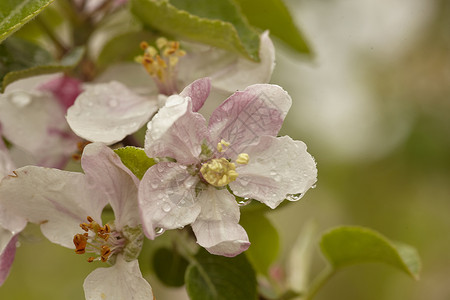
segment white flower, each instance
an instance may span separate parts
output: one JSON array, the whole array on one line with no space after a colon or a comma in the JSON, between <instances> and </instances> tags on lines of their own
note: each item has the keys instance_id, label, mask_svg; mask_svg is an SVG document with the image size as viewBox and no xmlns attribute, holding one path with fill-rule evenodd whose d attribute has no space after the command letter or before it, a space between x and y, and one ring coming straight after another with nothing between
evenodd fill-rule
<instances>
[{"instance_id":1,"label":"white flower","mask_svg":"<svg viewBox=\"0 0 450 300\"><path fill-rule=\"evenodd\" d=\"M85 174L32 166L24 167L14 171L15 175L4 179L0 184L0 203L10 211L34 223L41 224L41 232L52 242L71 248L75 248L75 252L81 254L87 252L94 253L87 261L99 260L112 263L113 267L96 269L86 279L84 285L86 299L152 299L152 289L140 273L136 259L141 249L143 236L140 224L137 202L137 193L138 179L122 163L118 156L104 144L94 143L86 146L81 161ZM101 213L104 207L109 202L115 214L115 221L110 224L101 225Z\"/></svg>"},{"instance_id":2,"label":"white flower","mask_svg":"<svg viewBox=\"0 0 450 300\"><path fill-rule=\"evenodd\" d=\"M88 140L112 144L121 140L126 136L135 132L144 125L159 108L158 94L160 99L180 92L179 88L185 86L197 78L211 76L213 90L226 95L254 83L264 83L269 81L274 67L274 48L267 31L261 35L260 57L262 62L256 63L219 49L208 47L196 48L184 55L184 51L179 49L180 44L162 39L158 40L159 49L143 44L145 55L140 59L145 68L137 64L113 67L105 74L98 79L104 83L89 84L85 90L76 100L74 105L68 110L67 120L74 133ZM154 80L154 85L149 78L149 74Z\"/></svg>"},{"instance_id":3,"label":"white flower","mask_svg":"<svg viewBox=\"0 0 450 300\"><path fill-rule=\"evenodd\" d=\"M276 137L291 104L291 97L280 86L265 84L258 84L247 87L244 91L234 93L214 111L207 125L203 116L193 110L202 106L209 93L209 79L200 79L191 84L179 95L174 95L168 98L166 104L149 123L146 138L145 151L149 157L172 157L176 162L161 162L148 169L139 186L139 199L144 229L148 238L154 238L155 228L173 229L190 224L197 238L197 242L211 253L227 256L235 256L250 247L246 231L238 224L240 216L238 204L228 188L237 196L258 200L275 209L284 199L296 201L316 182L317 171L314 159L306 150L306 145L302 142L293 140L289 137Z\"/></svg>"}]
</instances>

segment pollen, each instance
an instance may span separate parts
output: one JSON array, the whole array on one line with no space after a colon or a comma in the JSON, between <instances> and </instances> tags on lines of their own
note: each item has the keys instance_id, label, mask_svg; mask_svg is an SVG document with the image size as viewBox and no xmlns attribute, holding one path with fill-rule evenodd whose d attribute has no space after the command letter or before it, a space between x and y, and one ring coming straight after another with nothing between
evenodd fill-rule
<instances>
[{"instance_id":1,"label":"pollen","mask_svg":"<svg viewBox=\"0 0 450 300\"><path fill-rule=\"evenodd\" d=\"M249 155L246 153L240 153L237 158L236 161L236 163L241 164L248 164L249 160Z\"/></svg>"},{"instance_id":2,"label":"pollen","mask_svg":"<svg viewBox=\"0 0 450 300\"><path fill-rule=\"evenodd\" d=\"M225 140L222 139L217 145L217 150L222 153L222 152L226 151L226 147L227 149L230 145L230 143L225 141Z\"/></svg>"},{"instance_id":3,"label":"pollen","mask_svg":"<svg viewBox=\"0 0 450 300\"><path fill-rule=\"evenodd\" d=\"M200 171L204 179L209 183L214 186L218 187L222 187L227 185L238 177L238 173L235 170L236 167L234 163L229 162L226 158L218 158L217 159L213 159L208 162L203 164Z\"/></svg>"},{"instance_id":4,"label":"pollen","mask_svg":"<svg viewBox=\"0 0 450 300\"><path fill-rule=\"evenodd\" d=\"M144 41L140 43L141 50L144 50L144 54L135 58L136 62L141 63L150 76L154 79L160 90L160 93L168 95L178 92L176 89L176 66L180 58L184 56L186 52L180 48L180 43L177 41L170 41L163 37L156 39L156 47L150 45Z\"/></svg>"},{"instance_id":5,"label":"pollen","mask_svg":"<svg viewBox=\"0 0 450 300\"><path fill-rule=\"evenodd\" d=\"M100 256L96 258L92 256L88 258L87 262L92 262L95 260L99 260L105 263L114 254L122 250L124 246L125 241L119 233L112 230L109 224L102 226L91 217L87 216L87 222L80 223L80 227L85 233L75 235L73 239L76 254L93 253Z\"/></svg>"}]
</instances>

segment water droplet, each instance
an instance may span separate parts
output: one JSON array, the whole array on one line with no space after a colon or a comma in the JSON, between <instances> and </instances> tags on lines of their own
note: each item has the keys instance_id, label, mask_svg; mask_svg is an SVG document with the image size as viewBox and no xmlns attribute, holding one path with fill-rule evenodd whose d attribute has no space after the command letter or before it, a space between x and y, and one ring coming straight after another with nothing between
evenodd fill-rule
<instances>
[{"instance_id":1,"label":"water droplet","mask_svg":"<svg viewBox=\"0 0 450 300\"><path fill-rule=\"evenodd\" d=\"M241 206L245 206L251 203L252 199L250 198L244 197L246 198L242 198L244 199L238 201L238 205Z\"/></svg>"},{"instance_id":2,"label":"water droplet","mask_svg":"<svg viewBox=\"0 0 450 300\"><path fill-rule=\"evenodd\" d=\"M165 203L162 204L162 210L167 213L168 211L169 213L171 209L171 205L170 204L165 202Z\"/></svg>"},{"instance_id":3,"label":"water droplet","mask_svg":"<svg viewBox=\"0 0 450 300\"><path fill-rule=\"evenodd\" d=\"M157 236L162 235L165 231L165 229L160 227L156 227L155 230L156 237Z\"/></svg>"},{"instance_id":4,"label":"water droplet","mask_svg":"<svg viewBox=\"0 0 450 300\"><path fill-rule=\"evenodd\" d=\"M184 227L185 226L182 226L178 227L178 229L182 230Z\"/></svg>"},{"instance_id":5,"label":"water droplet","mask_svg":"<svg viewBox=\"0 0 450 300\"><path fill-rule=\"evenodd\" d=\"M303 196L303 194L301 193L297 193L299 194L288 194L286 195L286 199L290 201L296 201L300 200Z\"/></svg>"},{"instance_id":6,"label":"water droplet","mask_svg":"<svg viewBox=\"0 0 450 300\"><path fill-rule=\"evenodd\" d=\"M10 97L11 102L13 102L16 106L20 107L24 107L28 105L31 101L32 99L30 94L23 92L14 92Z\"/></svg>"},{"instance_id":7,"label":"water droplet","mask_svg":"<svg viewBox=\"0 0 450 300\"><path fill-rule=\"evenodd\" d=\"M87 103L87 106L92 107L94 105L93 102L91 102L91 101Z\"/></svg>"},{"instance_id":8,"label":"water droplet","mask_svg":"<svg viewBox=\"0 0 450 300\"><path fill-rule=\"evenodd\" d=\"M279 175L275 175L274 178L275 181L280 182L281 180L281 176Z\"/></svg>"},{"instance_id":9,"label":"water droplet","mask_svg":"<svg viewBox=\"0 0 450 300\"><path fill-rule=\"evenodd\" d=\"M271 175L269 176L273 176L277 175L277 172L275 170L271 170L269 174Z\"/></svg>"}]
</instances>

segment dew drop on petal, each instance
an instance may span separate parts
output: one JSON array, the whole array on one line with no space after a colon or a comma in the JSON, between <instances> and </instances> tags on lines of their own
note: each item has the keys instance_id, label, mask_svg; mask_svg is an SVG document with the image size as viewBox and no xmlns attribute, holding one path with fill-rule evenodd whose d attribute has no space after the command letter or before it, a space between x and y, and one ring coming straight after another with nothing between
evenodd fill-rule
<instances>
[{"instance_id":1,"label":"dew drop on petal","mask_svg":"<svg viewBox=\"0 0 450 300\"><path fill-rule=\"evenodd\" d=\"M156 227L155 230L156 237L157 236L162 235L165 231L165 229L160 227Z\"/></svg>"},{"instance_id":2,"label":"dew drop on petal","mask_svg":"<svg viewBox=\"0 0 450 300\"><path fill-rule=\"evenodd\" d=\"M241 200L240 200L237 202L239 206L245 206L251 203L252 199L250 198L244 197L246 198L244 198Z\"/></svg>"},{"instance_id":3,"label":"dew drop on petal","mask_svg":"<svg viewBox=\"0 0 450 300\"><path fill-rule=\"evenodd\" d=\"M286 199L290 201L296 201L300 200L303 196L305 194L299 193L297 194L288 194L286 195Z\"/></svg>"},{"instance_id":4,"label":"dew drop on petal","mask_svg":"<svg viewBox=\"0 0 450 300\"><path fill-rule=\"evenodd\" d=\"M182 230L184 227L185 226L182 226L178 227L178 229Z\"/></svg>"},{"instance_id":5,"label":"dew drop on petal","mask_svg":"<svg viewBox=\"0 0 450 300\"><path fill-rule=\"evenodd\" d=\"M168 212L170 212L171 208L170 204L165 202L162 204L162 210L167 213Z\"/></svg>"}]
</instances>

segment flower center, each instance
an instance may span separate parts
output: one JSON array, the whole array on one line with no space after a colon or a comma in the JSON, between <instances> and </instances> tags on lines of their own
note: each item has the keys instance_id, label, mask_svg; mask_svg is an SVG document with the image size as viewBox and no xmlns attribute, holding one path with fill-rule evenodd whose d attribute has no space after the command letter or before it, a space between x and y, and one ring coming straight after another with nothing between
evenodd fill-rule
<instances>
[{"instance_id":1,"label":"flower center","mask_svg":"<svg viewBox=\"0 0 450 300\"><path fill-rule=\"evenodd\" d=\"M146 42L141 42L140 46L144 51L144 55L136 57L136 61L142 64L146 70L155 81L159 89L160 93L169 96L178 92L176 84L176 66L180 58L186 54L185 50L180 49L180 45L178 41L169 41L165 38L161 37L156 40L156 48L150 45Z\"/></svg>"},{"instance_id":2,"label":"flower center","mask_svg":"<svg viewBox=\"0 0 450 300\"><path fill-rule=\"evenodd\" d=\"M97 257L93 256L88 258L88 262L92 262L95 260L100 260L105 263L110 257L122 251L125 245L125 240L119 232L112 230L109 224L101 226L89 216L87 218L88 223L81 223L80 227L86 232L82 234L76 234L73 239L74 244L76 248L75 251L77 254L92 253L99 256Z\"/></svg>"},{"instance_id":3,"label":"flower center","mask_svg":"<svg viewBox=\"0 0 450 300\"><path fill-rule=\"evenodd\" d=\"M235 163L234 163L223 157L219 158L214 158L202 164L200 172L205 180L210 184L217 187L222 187L227 185L231 182L237 179L239 174L235 171L236 167ZM247 164L249 161L249 155L245 153L242 153L237 156L236 163L241 164ZM217 148L218 152L225 152L227 147L231 144L223 140L217 144Z\"/></svg>"}]
</instances>

